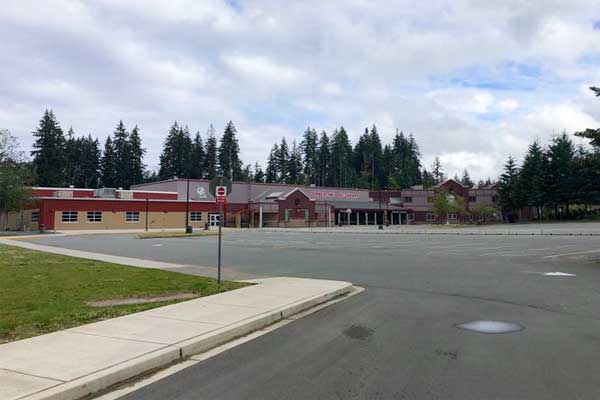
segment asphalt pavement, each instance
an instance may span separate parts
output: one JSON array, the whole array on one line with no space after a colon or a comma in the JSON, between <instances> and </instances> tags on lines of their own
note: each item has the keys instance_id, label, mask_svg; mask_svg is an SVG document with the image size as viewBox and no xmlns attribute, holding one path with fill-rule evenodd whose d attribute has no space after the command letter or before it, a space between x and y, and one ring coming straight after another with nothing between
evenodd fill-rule
<instances>
[{"instance_id":1,"label":"asphalt pavement","mask_svg":"<svg viewBox=\"0 0 600 400\"><path fill-rule=\"evenodd\" d=\"M345 280L366 288L365 292L186 369L128 395L124 399L445 399L596 399L600 397L600 320L597 313L600 308L600 241L597 237L555 236L477 236L338 234L291 232L229 232L224 238L224 263L228 278L255 276L291 276ZM48 245L190 265L184 272L199 273L216 264L216 239L212 237L138 240L131 235L112 236L50 237L30 240ZM475 320L497 320L521 324L525 330L504 334L485 334L458 329L456 325ZM550 272L564 272L575 276L545 276Z\"/></svg>"}]
</instances>

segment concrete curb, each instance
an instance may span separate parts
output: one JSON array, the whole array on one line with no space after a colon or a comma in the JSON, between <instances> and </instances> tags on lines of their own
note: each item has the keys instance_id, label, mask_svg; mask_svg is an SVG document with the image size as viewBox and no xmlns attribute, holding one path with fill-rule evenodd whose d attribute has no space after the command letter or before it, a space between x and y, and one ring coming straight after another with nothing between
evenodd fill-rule
<instances>
[{"instance_id":1,"label":"concrete curb","mask_svg":"<svg viewBox=\"0 0 600 400\"><path fill-rule=\"evenodd\" d=\"M204 352L232 340L249 334L301 312L346 294L353 290L352 284L344 281L344 285L334 290L292 303L282 307L252 317L230 326L156 350L123 363L53 387L34 394L19 398L25 400L75 400L109 388L120 383L155 370L183 360L195 354Z\"/></svg>"},{"instance_id":2,"label":"concrete curb","mask_svg":"<svg viewBox=\"0 0 600 400\"><path fill-rule=\"evenodd\" d=\"M419 231L392 231L388 230L378 231L344 231L340 230L336 231L314 231L298 231L302 233L323 234L343 234L347 235L358 234L385 235L435 235L442 236L446 235L451 236L600 236L600 233L580 232L571 233L553 232L461 232ZM269 232L282 232L277 230L264 231Z\"/></svg>"}]
</instances>

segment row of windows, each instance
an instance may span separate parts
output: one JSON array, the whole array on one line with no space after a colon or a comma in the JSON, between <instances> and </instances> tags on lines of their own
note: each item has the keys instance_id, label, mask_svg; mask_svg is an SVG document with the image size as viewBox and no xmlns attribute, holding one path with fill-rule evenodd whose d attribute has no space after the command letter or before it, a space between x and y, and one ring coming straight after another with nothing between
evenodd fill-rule
<instances>
[{"instance_id":1,"label":"row of windows","mask_svg":"<svg viewBox=\"0 0 600 400\"><path fill-rule=\"evenodd\" d=\"M62 223L74 223L78 222L78 211L62 211L61 218ZM102 211L88 211L87 214L87 219L86 217L88 223L102 223ZM140 212L136 211L127 211L125 217L127 223L140 223ZM190 218L191 222L202 222L202 212L190 212ZM39 212L32 212L31 221L34 222L39 222Z\"/></svg>"}]
</instances>

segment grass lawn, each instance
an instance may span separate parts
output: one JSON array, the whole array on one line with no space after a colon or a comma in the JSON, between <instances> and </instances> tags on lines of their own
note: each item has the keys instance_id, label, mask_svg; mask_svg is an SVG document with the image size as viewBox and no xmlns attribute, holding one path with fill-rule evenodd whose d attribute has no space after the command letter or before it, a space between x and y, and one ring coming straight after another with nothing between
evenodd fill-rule
<instances>
[{"instance_id":1,"label":"grass lawn","mask_svg":"<svg viewBox=\"0 0 600 400\"><path fill-rule=\"evenodd\" d=\"M193 237L202 236L211 236L218 235L218 231L207 231L201 230L203 231L194 232L189 234L182 231L180 232L175 231L173 232L150 232L138 234L137 237L139 239L146 239L169 238Z\"/></svg>"},{"instance_id":2,"label":"grass lawn","mask_svg":"<svg viewBox=\"0 0 600 400\"><path fill-rule=\"evenodd\" d=\"M246 284L234 282L224 282L220 285L213 279L160 270L139 268L40 252L10 246L0 245L0 343L8 342L145 310L177 302L179 300L132 305L124 305L104 307L92 307L85 304L91 301L153 296L177 293L192 293L205 296L245 286Z\"/></svg>"}]
</instances>

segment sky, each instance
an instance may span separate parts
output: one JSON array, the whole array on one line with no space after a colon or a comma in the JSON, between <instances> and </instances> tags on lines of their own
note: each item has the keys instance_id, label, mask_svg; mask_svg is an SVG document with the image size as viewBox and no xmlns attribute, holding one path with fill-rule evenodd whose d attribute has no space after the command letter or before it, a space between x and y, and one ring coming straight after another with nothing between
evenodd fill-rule
<instances>
[{"instance_id":1,"label":"sky","mask_svg":"<svg viewBox=\"0 0 600 400\"><path fill-rule=\"evenodd\" d=\"M138 124L147 153L145 163L156 169L162 144L174 120L204 136L212 123L219 136L230 119L236 124L243 162L265 164L271 146L282 138L299 142L307 126L329 133L343 125L354 144L365 128L376 125L384 143L390 142L397 130L416 136L427 169L437 155L449 177L467 168L474 179L496 178L509 154L521 160L533 139L547 144L555 134L600 127L600 102L587 87L600 84L600 10L597 0L529 0L479 1L474 0L386 1L364 0L333 1L209 0L51 0L45 1L3 0L0 14L0 129L9 129L28 151L33 141L32 135L45 109L52 109L65 130L72 126L76 134L98 136L102 144L121 119L129 129ZM583 139L573 138L577 144L586 144Z\"/></svg>"}]
</instances>

